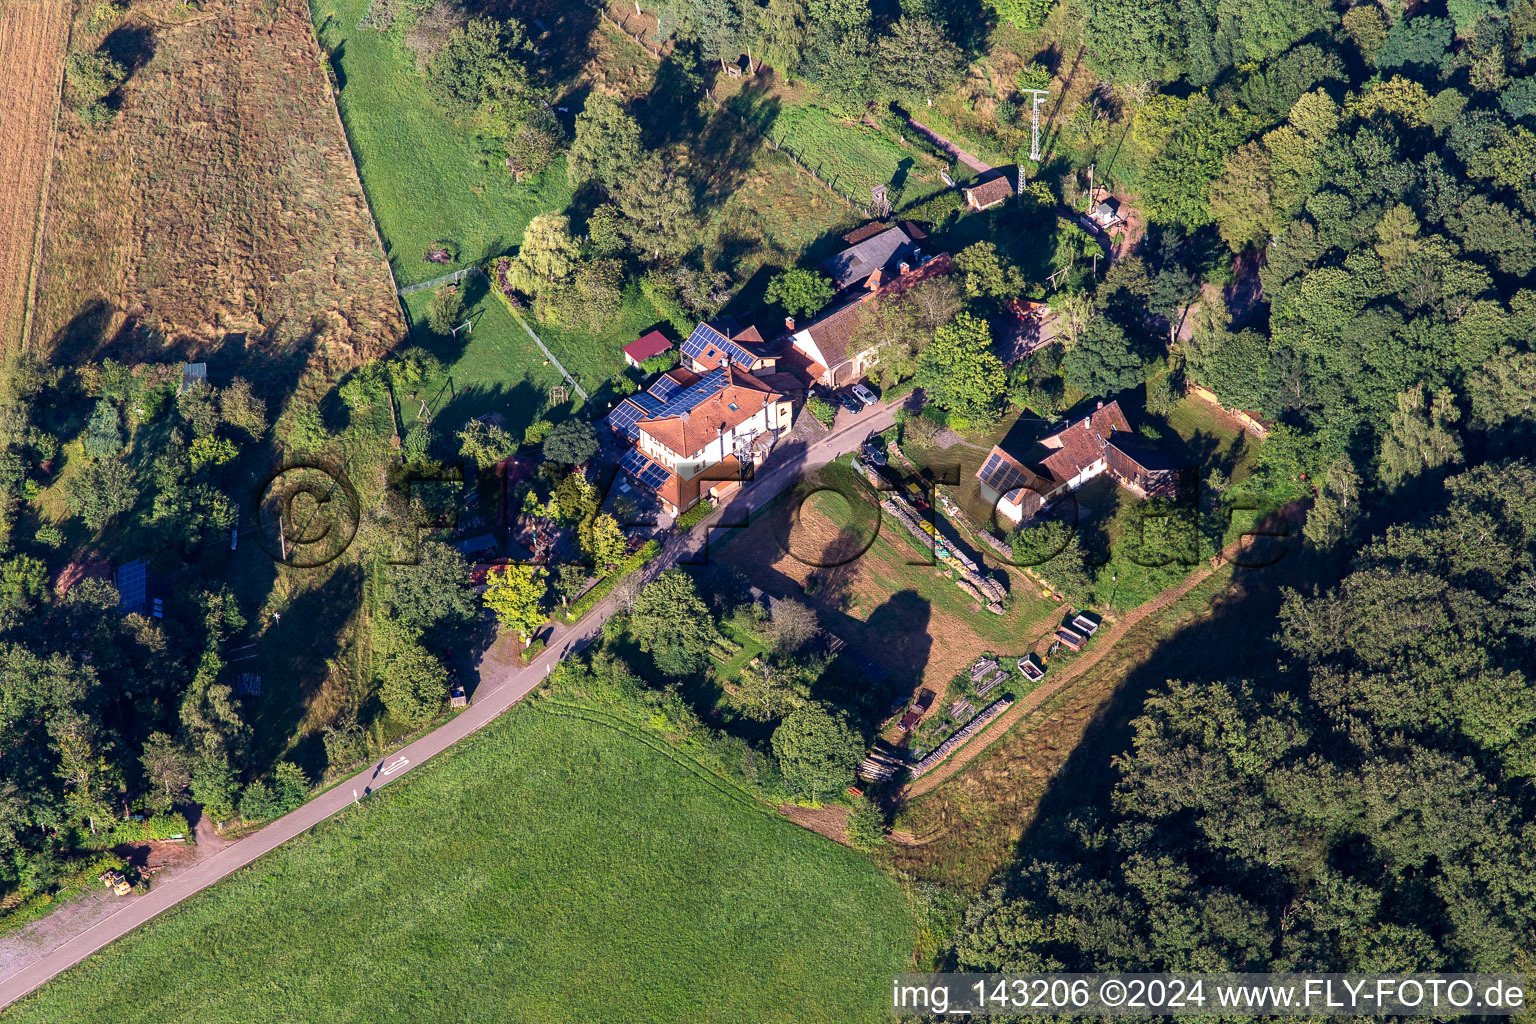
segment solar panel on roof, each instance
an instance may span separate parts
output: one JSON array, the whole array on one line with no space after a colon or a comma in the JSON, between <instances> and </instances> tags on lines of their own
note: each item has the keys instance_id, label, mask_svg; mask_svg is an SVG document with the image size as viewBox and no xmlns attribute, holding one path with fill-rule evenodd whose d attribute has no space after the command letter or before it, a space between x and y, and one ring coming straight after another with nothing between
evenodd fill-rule
<instances>
[{"instance_id":1,"label":"solar panel on roof","mask_svg":"<svg viewBox=\"0 0 1536 1024\"><path fill-rule=\"evenodd\" d=\"M663 468L650 461L637 449L632 449L620 459L619 467L651 490L657 490L665 484L668 474Z\"/></svg>"},{"instance_id":2,"label":"solar panel on roof","mask_svg":"<svg viewBox=\"0 0 1536 1024\"><path fill-rule=\"evenodd\" d=\"M637 423L641 419L649 417L664 404L653 396L646 394L637 394L626 399L617 406L607 419L609 426L616 431L623 433L632 440L638 437Z\"/></svg>"},{"instance_id":3,"label":"solar panel on roof","mask_svg":"<svg viewBox=\"0 0 1536 1024\"><path fill-rule=\"evenodd\" d=\"M674 379L665 375L660 378L648 389L648 393L663 401L667 400L679 390L682 386Z\"/></svg>"},{"instance_id":4,"label":"solar panel on roof","mask_svg":"<svg viewBox=\"0 0 1536 1024\"><path fill-rule=\"evenodd\" d=\"M619 468L632 474L638 475L648 461L638 449L631 449L625 453L619 462Z\"/></svg>"},{"instance_id":5,"label":"solar panel on roof","mask_svg":"<svg viewBox=\"0 0 1536 1024\"><path fill-rule=\"evenodd\" d=\"M668 475L665 470L653 463L647 466L640 475L641 483L653 490L658 490L665 484Z\"/></svg>"},{"instance_id":6,"label":"solar panel on roof","mask_svg":"<svg viewBox=\"0 0 1536 1024\"><path fill-rule=\"evenodd\" d=\"M706 399L724 389L726 385L726 370L724 366L720 366L710 371L689 387L677 393L651 414L649 418L665 418L692 409Z\"/></svg>"},{"instance_id":7,"label":"solar panel on roof","mask_svg":"<svg viewBox=\"0 0 1536 1024\"><path fill-rule=\"evenodd\" d=\"M683 353L695 359L700 359L706 351L712 348L717 349L739 367L745 369L750 369L756 358L743 347L727 338L723 334L706 324L700 323L683 344Z\"/></svg>"},{"instance_id":8,"label":"solar panel on roof","mask_svg":"<svg viewBox=\"0 0 1536 1024\"><path fill-rule=\"evenodd\" d=\"M981 479L996 491L1005 494L1026 483L1029 476L1015 465L1005 460L1001 453L993 452L989 456L980 473Z\"/></svg>"}]
</instances>

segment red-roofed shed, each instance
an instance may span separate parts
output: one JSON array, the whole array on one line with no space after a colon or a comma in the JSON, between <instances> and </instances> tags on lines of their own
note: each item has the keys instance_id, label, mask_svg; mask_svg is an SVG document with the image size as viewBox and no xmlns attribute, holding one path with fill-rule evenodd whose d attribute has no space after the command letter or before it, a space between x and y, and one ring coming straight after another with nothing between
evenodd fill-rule
<instances>
[{"instance_id":1,"label":"red-roofed shed","mask_svg":"<svg viewBox=\"0 0 1536 1024\"><path fill-rule=\"evenodd\" d=\"M657 330L653 330L621 349L628 365L638 367L644 360L671 350L673 343Z\"/></svg>"}]
</instances>

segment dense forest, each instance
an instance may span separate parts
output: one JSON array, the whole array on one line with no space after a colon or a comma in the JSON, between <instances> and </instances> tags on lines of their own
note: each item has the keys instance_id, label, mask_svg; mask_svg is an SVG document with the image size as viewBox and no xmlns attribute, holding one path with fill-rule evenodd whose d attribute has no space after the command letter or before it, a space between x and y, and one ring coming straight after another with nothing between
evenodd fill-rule
<instances>
[{"instance_id":1,"label":"dense forest","mask_svg":"<svg viewBox=\"0 0 1536 1024\"><path fill-rule=\"evenodd\" d=\"M1189 378L1277 424L1261 458L1273 478L1309 478L1316 495L1305 529L1315 550L1334 553L1314 584L1286 595L1278 620L1252 627L1275 636L1281 653L1271 672L1247 679L1202 679L1197 665L1159 689L1140 711L1108 805L1058 808L1028 831L1016 862L968 911L951 962L965 970L1489 970L1527 963L1533 944L1530 771L1536 721L1536 467L1515 457L1530 450L1536 377L1536 221L1535 3L1215 4L1102 0L1085 5L1087 58L1120 98L1165 123L1168 143L1141 180L1150 238L1219 238L1239 260L1257 258L1266 307L1236 328L1214 309L1202 310L1189 340L1173 347Z\"/></svg>"}]
</instances>

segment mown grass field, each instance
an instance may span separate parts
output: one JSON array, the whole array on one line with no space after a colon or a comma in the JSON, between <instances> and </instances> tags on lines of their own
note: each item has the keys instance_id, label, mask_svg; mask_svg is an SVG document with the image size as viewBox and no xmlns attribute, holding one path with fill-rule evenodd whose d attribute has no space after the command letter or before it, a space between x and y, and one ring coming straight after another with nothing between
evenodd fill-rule
<instances>
[{"instance_id":1,"label":"mown grass field","mask_svg":"<svg viewBox=\"0 0 1536 1024\"><path fill-rule=\"evenodd\" d=\"M606 726L529 707L519 710L361 807L303 837L112 946L6 1013L7 1024L160 1022L171 1007L194 1007L201 1024L271 1022L496 1021L500 1022L875 1021L885 1019L886 973L908 964L915 931L904 894L863 856L790 825L668 753Z\"/></svg>"},{"instance_id":2,"label":"mown grass field","mask_svg":"<svg viewBox=\"0 0 1536 1024\"><path fill-rule=\"evenodd\" d=\"M504 152L455 123L429 95L423 78L411 73L407 59L386 34L356 26L368 7L368 0L315 0L311 8L320 42L330 56L340 90L339 105L356 162L400 287L434 278L451 268L424 260L425 251L441 240L457 245L460 265L483 261L517 246L527 222L538 214L563 207L570 199L563 163L558 162L534 182L518 185L503 166Z\"/></svg>"}]
</instances>

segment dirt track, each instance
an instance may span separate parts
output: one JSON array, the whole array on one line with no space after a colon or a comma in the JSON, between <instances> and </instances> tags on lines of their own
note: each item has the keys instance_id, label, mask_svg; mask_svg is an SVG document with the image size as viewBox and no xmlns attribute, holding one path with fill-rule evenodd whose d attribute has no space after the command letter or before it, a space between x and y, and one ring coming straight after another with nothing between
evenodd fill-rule
<instances>
[{"instance_id":1,"label":"dirt track","mask_svg":"<svg viewBox=\"0 0 1536 1024\"><path fill-rule=\"evenodd\" d=\"M61 67L69 23L60 0L39 0L33 3L0 3L0 66L6 69L0 80L0 352L10 352L21 340L39 207L50 152L54 116L59 97Z\"/></svg>"},{"instance_id":2,"label":"dirt track","mask_svg":"<svg viewBox=\"0 0 1536 1024\"><path fill-rule=\"evenodd\" d=\"M1138 607L1114 622L1107 632L1093 641L1083 656L1075 660L1061 672L1017 702L1006 712L937 768L901 790L899 797L904 801L926 794L959 772L1027 715L1108 654L1121 639L1143 620L1179 600L1218 570L1207 563L1192 573L1181 583ZM1243 541L1240 537L1224 549L1225 558L1230 559L1240 551ZM1280 515L1291 521L1304 506L1296 503L1281 510Z\"/></svg>"}]
</instances>

